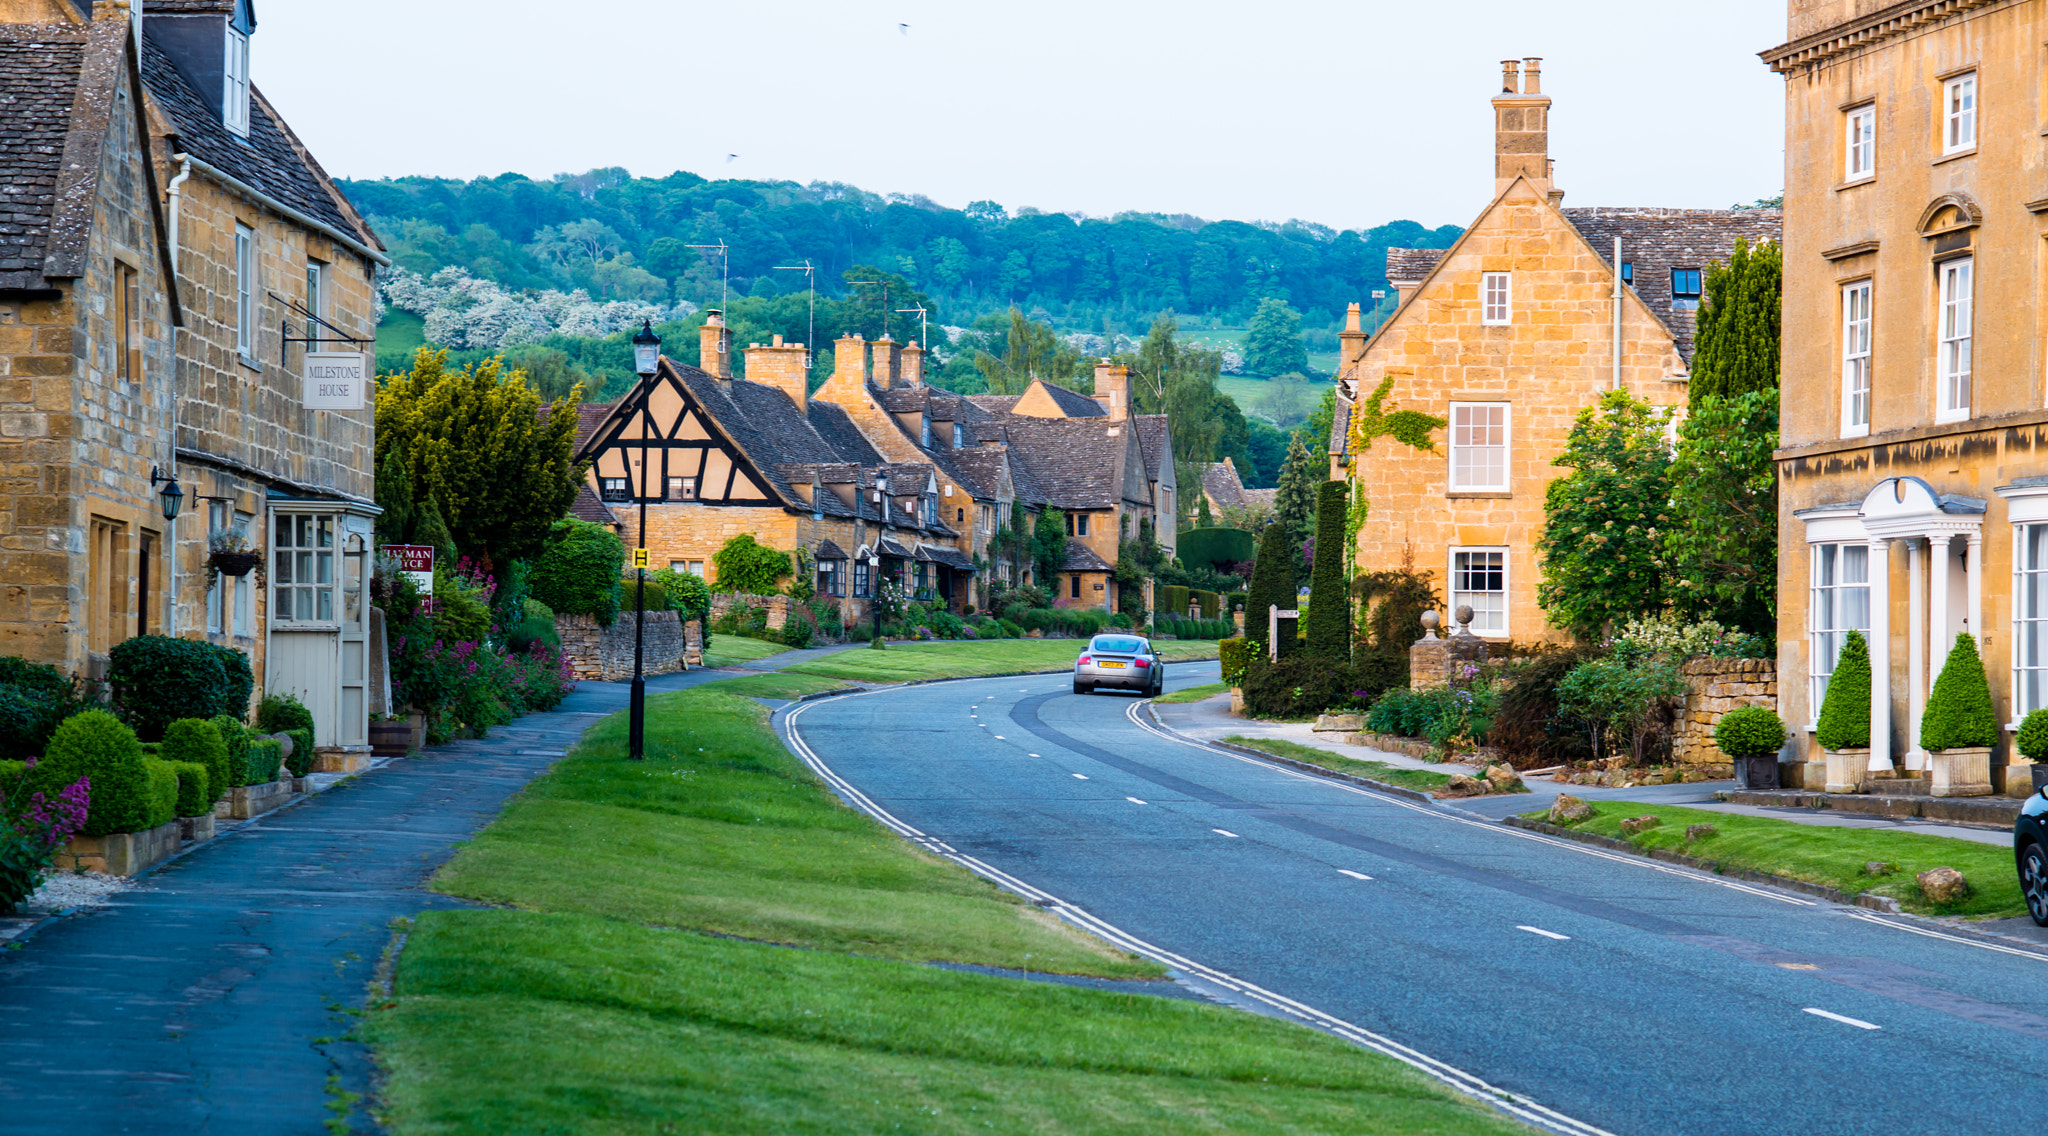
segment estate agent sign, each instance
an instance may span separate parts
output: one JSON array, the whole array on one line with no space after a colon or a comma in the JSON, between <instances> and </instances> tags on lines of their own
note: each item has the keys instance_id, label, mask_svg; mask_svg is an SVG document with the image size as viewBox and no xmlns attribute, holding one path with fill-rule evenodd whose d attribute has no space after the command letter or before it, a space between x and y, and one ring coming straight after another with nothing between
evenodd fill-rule
<instances>
[{"instance_id":1,"label":"estate agent sign","mask_svg":"<svg viewBox=\"0 0 2048 1136\"><path fill-rule=\"evenodd\" d=\"M402 545L386 544L381 547L381 551L399 560L401 572L415 583L422 595L429 596L433 595L433 574L435 551L434 546L420 545Z\"/></svg>"}]
</instances>

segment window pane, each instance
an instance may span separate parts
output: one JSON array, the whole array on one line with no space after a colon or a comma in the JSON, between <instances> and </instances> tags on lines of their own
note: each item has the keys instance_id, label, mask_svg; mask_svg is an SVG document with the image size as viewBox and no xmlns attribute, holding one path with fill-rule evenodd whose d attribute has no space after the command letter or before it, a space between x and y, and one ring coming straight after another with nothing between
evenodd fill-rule
<instances>
[{"instance_id":1,"label":"window pane","mask_svg":"<svg viewBox=\"0 0 2048 1136\"><path fill-rule=\"evenodd\" d=\"M332 589L328 588L310 589L317 600L318 620L325 622L333 620Z\"/></svg>"},{"instance_id":2,"label":"window pane","mask_svg":"<svg viewBox=\"0 0 2048 1136\"><path fill-rule=\"evenodd\" d=\"M287 551L278 551L275 556L275 568L276 578L275 583L282 584L290 584L293 580L292 568L293 562L293 554Z\"/></svg>"}]
</instances>

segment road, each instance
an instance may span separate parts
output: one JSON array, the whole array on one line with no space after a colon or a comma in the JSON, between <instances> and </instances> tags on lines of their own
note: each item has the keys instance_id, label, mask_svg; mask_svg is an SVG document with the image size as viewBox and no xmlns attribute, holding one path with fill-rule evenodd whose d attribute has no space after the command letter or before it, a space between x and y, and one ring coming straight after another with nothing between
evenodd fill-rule
<instances>
[{"instance_id":1,"label":"road","mask_svg":"<svg viewBox=\"0 0 2048 1136\"><path fill-rule=\"evenodd\" d=\"M2048 954L1502 827L1465 811L1389 797L1177 740L1152 729L1129 696L1074 696L1063 676L980 680L887 690L808 703L778 718L799 753L913 838L1007 880L1045 906L1166 962L1199 984L1264 1012L1284 1012L1415 1062L1455 1085L1501 1089L1521 1101L1510 1110L1555 1131L1579 1133L1948 1133L2032 1128L2031 1079L2048 1066ZM1214 663L1176 666L1169 688L1215 680Z\"/></svg>"}]
</instances>

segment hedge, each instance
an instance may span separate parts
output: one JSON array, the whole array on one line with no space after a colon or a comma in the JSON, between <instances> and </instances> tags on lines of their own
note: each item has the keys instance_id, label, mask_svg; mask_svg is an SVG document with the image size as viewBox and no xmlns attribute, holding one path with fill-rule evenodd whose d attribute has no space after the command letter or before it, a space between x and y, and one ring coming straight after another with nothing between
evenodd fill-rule
<instances>
[{"instance_id":1,"label":"hedge","mask_svg":"<svg viewBox=\"0 0 2048 1136\"><path fill-rule=\"evenodd\" d=\"M1311 574L1311 602L1305 624L1307 653L1334 660L1350 661L1352 654L1350 616L1348 559L1344 545L1348 506L1348 484L1330 479L1319 487L1317 508L1315 556Z\"/></svg>"},{"instance_id":2,"label":"hedge","mask_svg":"<svg viewBox=\"0 0 2048 1136\"><path fill-rule=\"evenodd\" d=\"M106 710L85 710L68 718L56 728L39 764L30 775L27 790L52 798L83 776L90 779L89 815L79 835L96 836L146 830L150 809L150 778L142 746L133 729Z\"/></svg>"},{"instance_id":3,"label":"hedge","mask_svg":"<svg viewBox=\"0 0 2048 1136\"><path fill-rule=\"evenodd\" d=\"M316 755L313 730L309 728L300 728L282 731L293 740L292 753L286 760L286 766L293 777L305 777L312 771Z\"/></svg>"},{"instance_id":4,"label":"hedge","mask_svg":"<svg viewBox=\"0 0 2048 1136\"><path fill-rule=\"evenodd\" d=\"M1265 648L1269 637L1269 609L1276 606L1285 611L1296 607L1293 559L1299 553L1282 525L1268 525L1262 538L1246 602L1246 636ZM1289 652L1293 647L1283 631L1282 654Z\"/></svg>"},{"instance_id":5,"label":"hedge","mask_svg":"<svg viewBox=\"0 0 2048 1136\"><path fill-rule=\"evenodd\" d=\"M1786 733L1783 723L1773 711L1761 706L1746 706L1727 712L1717 724L1713 734L1716 745L1730 758L1759 757L1777 752L1784 744Z\"/></svg>"},{"instance_id":6,"label":"hedge","mask_svg":"<svg viewBox=\"0 0 2048 1136\"><path fill-rule=\"evenodd\" d=\"M230 784L229 748L216 721L204 719L180 719L167 726L159 752L164 759L176 763L196 764L208 772L207 789L211 793L208 804L224 795ZM179 815L199 815L193 812Z\"/></svg>"},{"instance_id":7,"label":"hedge","mask_svg":"<svg viewBox=\"0 0 2048 1136\"><path fill-rule=\"evenodd\" d=\"M1190 588L1184 586L1174 585L1163 585L1158 590L1158 612L1178 618L1185 618L1188 612Z\"/></svg>"},{"instance_id":8,"label":"hedge","mask_svg":"<svg viewBox=\"0 0 2048 1136\"><path fill-rule=\"evenodd\" d=\"M586 614L595 616L602 625L609 627L619 611L618 585L625 560L625 548L617 535L606 526L574 519L562 519L553 524L541 555L535 562L529 577L530 595L558 614Z\"/></svg>"},{"instance_id":9,"label":"hedge","mask_svg":"<svg viewBox=\"0 0 2048 1136\"><path fill-rule=\"evenodd\" d=\"M315 726L314 717L309 709L293 694L288 692L268 695L258 710L258 729L265 733L276 733L299 729L312 730Z\"/></svg>"},{"instance_id":10,"label":"hedge","mask_svg":"<svg viewBox=\"0 0 2048 1136\"><path fill-rule=\"evenodd\" d=\"M78 683L55 666L33 663L15 656L0 656L0 758L22 759L40 755L57 725L67 716L87 707Z\"/></svg>"},{"instance_id":11,"label":"hedge","mask_svg":"<svg viewBox=\"0 0 2048 1136\"><path fill-rule=\"evenodd\" d=\"M1972 636L1965 632L1959 633L1932 690L1922 716L1920 737L1923 748L1931 752L1951 749L1994 746L1997 740L1998 726L1993 712L1985 671Z\"/></svg>"},{"instance_id":12,"label":"hedge","mask_svg":"<svg viewBox=\"0 0 2048 1136\"><path fill-rule=\"evenodd\" d=\"M1312 717L1334 707L1353 705L1359 686L1355 670L1350 664L1304 654L1284 654L1275 662L1258 653L1247 662L1241 686L1247 711L1254 716L1300 719Z\"/></svg>"},{"instance_id":13,"label":"hedge","mask_svg":"<svg viewBox=\"0 0 2048 1136\"><path fill-rule=\"evenodd\" d=\"M1222 527L1191 528L1176 536L1176 554L1187 567L1208 566L1218 568L1228 563L1255 561L1257 554L1257 537L1249 531Z\"/></svg>"},{"instance_id":14,"label":"hedge","mask_svg":"<svg viewBox=\"0 0 2048 1136\"><path fill-rule=\"evenodd\" d=\"M158 741L169 722L188 717L246 713L254 679L246 656L237 651L196 640L148 635L132 637L111 649L108 675L114 706L145 741Z\"/></svg>"},{"instance_id":15,"label":"hedge","mask_svg":"<svg viewBox=\"0 0 2048 1136\"><path fill-rule=\"evenodd\" d=\"M168 823L179 815L177 809L180 798L180 778L172 764L157 758L144 757L143 763L147 780L146 814L143 829L152 828Z\"/></svg>"},{"instance_id":16,"label":"hedge","mask_svg":"<svg viewBox=\"0 0 2048 1136\"><path fill-rule=\"evenodd\" d=\"M219 715L209 720L218 731L226 751L225 779L218 787L224 795L227 788L247 785L247 756L252 734L240 719L229 715Z\"/></svg>"},{"instance_id":17,"label":"hedge","mask_svg":"<svg viewBox=\"0 0 2048 1136\"><path fill-rule=\"evenodd\" d=\"M1218 643L1222 680L1233 687L1241 685L1245 668L1256 646L1243 636L1221 639Z\"/></svg>"},{"instance_id":18,"label":"hedge","mask_svg":"<svg viewBox=\"0 0 2048 1136\"><path fill-rule=\"evenodd\" d=\"M246 761L245 785L263 785L277 780L282 760L282 745L275 738L257 737L249 740Z\"/></svg>"},{"instance_id":19,"label":"hedge","mask_svg":"<svg viewBox=\"0 0 2048 1136\"><path fill-rule=\"evenodd\" d=\"M1208 620L1214 620L1218 618L1221 598L1217 592L1202 590L1192 590L1189 597L1200 606L1201 618Z\"/></svg>"},{"instance_id":20,"label":"hedge","mask_svg":"<svg viewBox=\"0 0 2048 1136\"><path fill-rule=\"evenodd\" d=\"M175 815L179 817L199 817L212 811L214 798L211 788L211 780L209 768L198 763L184 761L165 762L176 774L177 791L175 805Z\"/></svg>"}]
</instances>

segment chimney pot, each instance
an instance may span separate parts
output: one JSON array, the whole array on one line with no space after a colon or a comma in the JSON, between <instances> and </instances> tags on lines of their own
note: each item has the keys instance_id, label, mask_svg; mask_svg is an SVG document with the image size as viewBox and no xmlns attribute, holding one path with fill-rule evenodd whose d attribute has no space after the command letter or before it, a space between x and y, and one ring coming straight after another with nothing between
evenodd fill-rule
<instances>
[{"instance_id":1,"label":"chimney pot","mask_svg":"<svg viewBox=\"0 0 2048 1136\"><path fill-rule=\"evenodd\" d=\"M1540 82L1540 69L1541 57L1530 57L1524 60L1524 69L1525 79L1522 90L1524 95L1535 95L1541 93Z\"/></svg>"},{"instance_id":2,"label":"chimney pot","mask_svg":"<svg viewBox=\"0 0 2048 1136\"><path fill-rule=\"evenodd\" d=\"M1517 71L1520 61L1511 59L1502 61L1503 70L1502 85L1502 94L1519 94Z\"/></svg>"}]
</instances>

